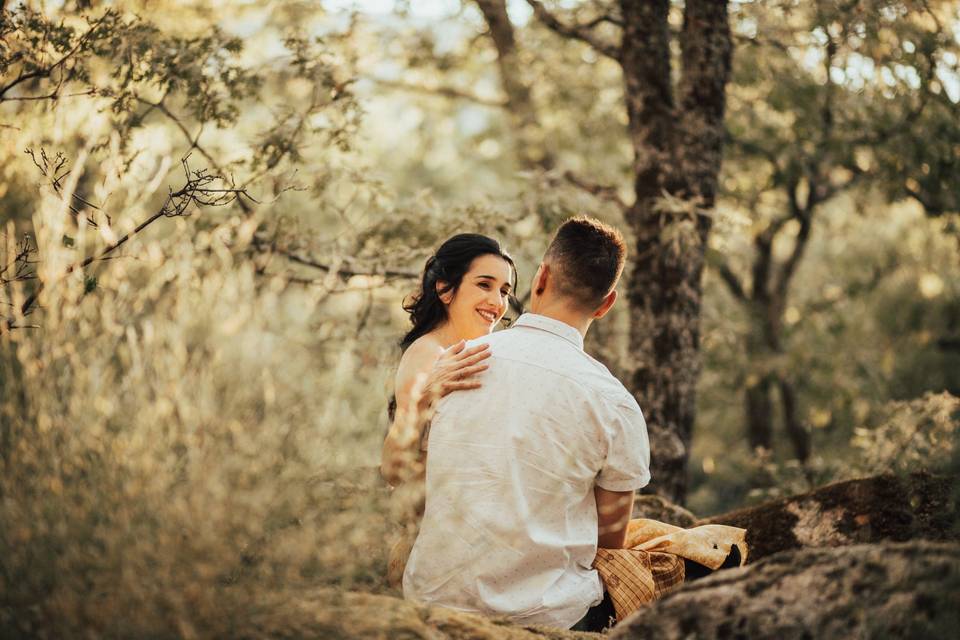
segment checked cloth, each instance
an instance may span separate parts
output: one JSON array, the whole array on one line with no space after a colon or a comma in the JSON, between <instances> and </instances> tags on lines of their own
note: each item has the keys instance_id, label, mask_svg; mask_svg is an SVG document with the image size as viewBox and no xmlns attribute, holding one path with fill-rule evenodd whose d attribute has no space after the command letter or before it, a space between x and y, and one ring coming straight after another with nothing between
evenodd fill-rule
<instances>
[{"instance_id":1,"label":"checked cloth","mask_svg":"<svg viewBox=\"0 0 960 640\"><path fill-rule=\"evenodd\" d=\"M746 530L724 525L706 525L685 529L650 519L634 519L629 522L625 549L599 549L593 565L598 572L613 603L618 622L681 585L686 577L684 559L698 563L712 570L718 569L725 561L734 545L740 550L741 566L747 559Z\"/></svg>"}]
</instances>

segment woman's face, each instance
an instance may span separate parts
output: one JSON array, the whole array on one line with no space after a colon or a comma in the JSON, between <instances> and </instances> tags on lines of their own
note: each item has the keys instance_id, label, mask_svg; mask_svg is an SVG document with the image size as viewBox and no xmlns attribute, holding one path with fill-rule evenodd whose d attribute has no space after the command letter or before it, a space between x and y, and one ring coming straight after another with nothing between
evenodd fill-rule
<instances>
[{"instance_id":1,"label":"woman's face","mask_svg":"<svg viewBox=\"0 0 960 640\"><path fill-rule=\"evenodd\" d=\"M511 288L512 267L501 256L486 254L474 259L456 291L450 292L441 296L442 301L446 304L448 319L460 338L468 340L490 333L505 313Z\"/></svg>"}]
</instances>

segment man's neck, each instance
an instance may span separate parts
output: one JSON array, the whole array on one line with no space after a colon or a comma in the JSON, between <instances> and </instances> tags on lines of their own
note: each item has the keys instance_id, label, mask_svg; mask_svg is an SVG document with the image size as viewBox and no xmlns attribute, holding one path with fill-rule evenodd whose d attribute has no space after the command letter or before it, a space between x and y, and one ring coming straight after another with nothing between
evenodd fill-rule
<instances>
[{"instance_id":1,"label":"man's neck","mask_svg":"<svg viewBox=\"0 0 960 640\"><path fill-rule=\"evenodd\" d=\"M585 338L593 319L592 315L585 314L581 311L572 308L564 302L560 301L541 301L535 308L531 305L530 312L550 318L564 323L574 328Z\"/></svg>"}]
</instances>

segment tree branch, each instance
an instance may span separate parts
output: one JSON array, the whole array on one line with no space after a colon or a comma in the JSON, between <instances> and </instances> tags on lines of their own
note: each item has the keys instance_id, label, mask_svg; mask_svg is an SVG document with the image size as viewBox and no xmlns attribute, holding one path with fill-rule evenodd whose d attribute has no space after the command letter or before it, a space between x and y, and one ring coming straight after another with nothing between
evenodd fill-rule
<instances>
[{"instance_id":1,"label":"tree branch","mask_svg":"<svg viewBox=\"0 0 960 640\"><path fill-rule=\"evenodd\" d=\"M293 263L313 268L328 273L333 272L343 278L358 276L380 276L388 278L395 278L418 279L420 274L414 271L394 268L372 269L365 270L342 266L334 267L319 261L312 257L299 254L293 251L279 247L272 243L268 245L261 245L261 248L268 248L270 252L283 257Z\"/></svg>"},{"instance_id":2,"label":"tree branch","mask_svg":"<svg viewBox=\"0 0 960 640\"><path fill-rule=\"evenodd\" d=\"M113 17L114 12L109 10L89 27L89 29L81 36L73 47L54 63L46 67L35 70L31 72L18 74L18 77L6 85L0 88L0 102L4 101L6 93L21 83L32 79L49 77L53 71L62 65L77 52L86 41L89 36L109 17ZM62 77L52 97L56 97L55 94L59 90L63 83L63 77Z\"/></svg>"},{"instance_id":3,"label":"tree branch","mask_svg":"<svg viewBox=\"0 0 960 640\"><path fill-rule=\"evenodd\" d=\"M785 299L788 288L793 275L805 251L809 238L812 226L812 211L805 212L807 213L799 218L800 226L791 254L783 264L778 275L774 289L777 295L781 299Z\"/></svg>"},{"instance_id":4,"label":"tree branch","mask_svg":"<svg viewBox=\"0 0 960 640\"><path fill-rule=\"evenodd\" d=\"M162 206L153 214L128 233L106 247L102 251L68 267L63 275L67 275L78 269L82 269L97 261L103 260L133 237L162 217L175 217L187 215L187 211L190 206L225 206L243 197L253 200L243 189L219 188L211 186L222 178L208 174L206 170L191 170L188 164L189 155L181 160L186 179L185 185L177 191L170 190ZM20 316L30 315L44 288L44 282L40 281L36 289L21 305ZM8 330L15 327L15 322L13 317L6 322Z\"/></svg>"},{"instance_id":5,"label":"tree branch","mask_svg":"<svg viewBox=\"0 0 960 640\"><path fill-rule=\"evenodd\" d=\"M732 270L726 261L722 261L716 266L718 273L732 295L740 302L748 302L748 297L742 284L739 278Z\"/></svg>"},{"instance_id":6,"label":"tree branch","mask_svg":"<svg viewBox=\"0 0 960 640\"><path fill-rule=\"evenodd\" d=\"M604 185L593 183L579 177L571 171L567 171L563 174L565 179L573 185L603 200L611 202L615 204L623 211L629 210L629 205L620 197L618 188L613 185Z\"/></svg>"},{"instance_id":7,"label":"tree branch","mask_svg":"<svg viewBox=\"0 0 960 640\"><path fill-rule=\"evenodd\" d=\"M45 149L41 148L39 161L34 150L28 147L24 152L30 156L33 163L50 182L51 186L57 194L62 196L62 180L70 174L69 170L61 174L60 170L66 166L68 159L61 153L57 153L56 157L51 161L47 155ZM97 212L101 212L101 208L73 192L70 196L72 200L77 200L83 205ZM67 206L73 216L79 218L81 210L68 201ZM87 225L95 228L99 227L98 223L86 216ZM110 217L105 215L109 223Z\"/></svg>"},{"instance_id":8,"label":"tree branch","mask_svg":"<svg viewBox=\"0 0 960 640\"><path fill-rule=\"evenodd\" d=\"M619 62L621 54L620 46L601 41L592 32L592 27L600 23L595 21L589 25L567 25L546 9L542 3L537 0L527 0L537 20L549 29L566 38L579 40L589 45L598 52Z\"/></svg>"},{"instance_id":9,"label":"tree branch","mask_svg":"<svg viewBox=\"0 0 960 640\"><path fill-rule=\"evenodd\" d=\"M507 107L507 101L482 97L466 90L453 87L441 86L435 87L400 81L396 81L373 77L367 78L376 84L388 88L429 95L435 95L453 99L463 99L484 106L501 109Z\"/></svg>"}]
</instances>

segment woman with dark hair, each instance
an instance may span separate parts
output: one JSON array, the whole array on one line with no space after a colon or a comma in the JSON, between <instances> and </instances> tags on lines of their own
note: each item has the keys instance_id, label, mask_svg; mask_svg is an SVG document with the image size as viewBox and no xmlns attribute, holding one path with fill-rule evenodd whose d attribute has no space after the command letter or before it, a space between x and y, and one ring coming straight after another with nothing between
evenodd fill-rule
<instances>
[{"instance_id":1,"label":"woman with dark hair","mask_svg":"<svg viewBox=\"0 0 960 640\"><path fill-rule=\"evenodd\" d=\"M458 234L446 240L426 262L419 292L403 304L413 326L399 343L403 352L395 379L395 404L391 403L391 425L382 450L381 471L391 486L422 475L426 444L426 424L424 418L435 400L454 390L471 389L480 386L475 376L487 368L483 362L489 355L487 344L466 348L464 342L491 333L505 313L510 295L516 284L516 271L513 261L494 239L478 234Z\"/></svg>"},{"instance_id":2,"label":"woman with dark hair","mask_svg":"<svg viewBox=\"0 0 960 640\"><path fill-rule=\"evenodd\" d=\"M394 512L399 515L404 526L389 553L387 580L393 586L399 585L423 512L424 497L423 484L430 410L433 402L451 391L477 388L481 385L476 376L488 367L483 361L490 356L487 344L467 348L465 342L492 332L505 313L509 298L516 285L516 271L513 261L495 240L479 234L458 234L445 241L425 264L419 291L403 304L413 325L399 343L403 352L395 379L395 397L390 406L391 424L383 445L381 464L381 474L397 490L394 494Z\"/></svg>"}]
</instances>

